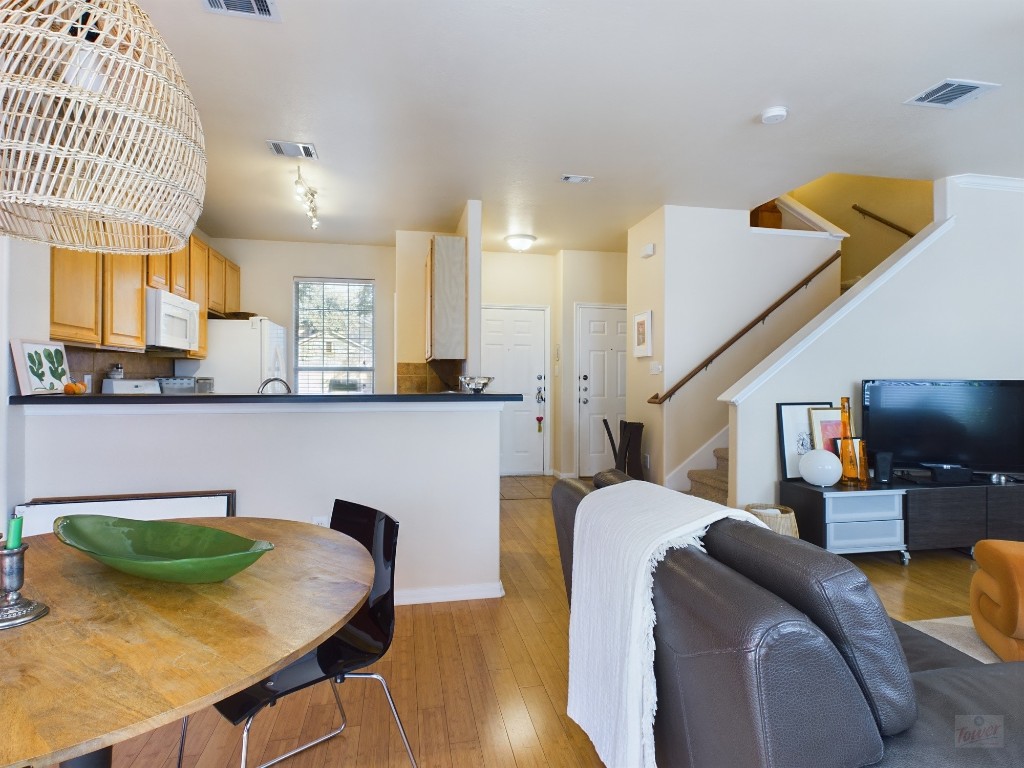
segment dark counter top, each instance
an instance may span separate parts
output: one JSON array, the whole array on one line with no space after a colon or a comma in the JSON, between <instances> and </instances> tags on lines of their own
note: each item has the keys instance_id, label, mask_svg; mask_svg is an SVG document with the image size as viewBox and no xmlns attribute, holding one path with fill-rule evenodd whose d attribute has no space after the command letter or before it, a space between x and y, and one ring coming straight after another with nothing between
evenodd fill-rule
<instances>
[{"instance_id":1,"label":"dark counter top","mask_svg":"<svg viewBox=\"0 0 1024 768\"><path fill-rule=\"evenodd\" d=\"M214 404L254 403L271 404L360 403L383 403L446 402L457 403L502 402L519 402L523 399L521 394L502 394L450 392L423 394L318 395L274 394L163 394L159 395L145 394L110 395L100 394L70 395L59 394L47 395L11 396L8 401L12 405L28 405L151 404L160 405L209 403Z\"/></svg>"}]
</instances>

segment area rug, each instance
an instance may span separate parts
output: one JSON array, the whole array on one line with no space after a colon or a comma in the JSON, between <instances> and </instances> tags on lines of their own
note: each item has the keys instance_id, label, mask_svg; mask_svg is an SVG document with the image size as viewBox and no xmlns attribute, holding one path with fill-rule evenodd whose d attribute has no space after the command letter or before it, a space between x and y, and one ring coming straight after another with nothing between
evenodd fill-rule
<instances>
[{"instance_id":1,"label":"area rug","mask_svg":"<svg viewBox=\"0 0 1024 768\"><path fill-rule=\"evenodd\" d=\"M975 631L970 615L944 618L906 622L910 626L940 640L957 649L985 663L993 663L1001 661L998 657L981 639Z\"/></svg>"}]
</instances>

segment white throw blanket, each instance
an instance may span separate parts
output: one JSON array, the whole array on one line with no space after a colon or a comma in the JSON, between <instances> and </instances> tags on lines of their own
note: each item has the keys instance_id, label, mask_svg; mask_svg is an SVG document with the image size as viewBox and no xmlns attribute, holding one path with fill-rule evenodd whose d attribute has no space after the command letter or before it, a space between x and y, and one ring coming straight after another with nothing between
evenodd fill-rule
<instances>
[{"instance_id":1,"label":"white throw blanket","mask_svg":"<svg viewBox=\"0 0 1024 768\"><path fill-rule=\"evenodd\" d=\"M700 547L700 538L712 522L728 516L761 524L752 514L645 482L628 482L599 489L582 498L575 519L569 646L568 714L590 737L599 756L609 768L652 768L655 764L653 726L657 700L654 672L654 646L653 571L669 549L689 545Z\"/></svg>"}]
</instances>

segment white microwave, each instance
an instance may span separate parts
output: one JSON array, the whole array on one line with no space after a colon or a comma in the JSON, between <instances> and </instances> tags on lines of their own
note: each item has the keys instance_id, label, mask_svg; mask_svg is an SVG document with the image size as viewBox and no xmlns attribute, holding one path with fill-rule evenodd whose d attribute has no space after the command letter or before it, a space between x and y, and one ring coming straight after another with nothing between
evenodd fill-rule
<instances>
[{"instance_id":1,"label":"white microwave","mask_svg":"<svg viewBox=\"0 0 1024 768\"><path fill-rule=\"evenodd\" d=\"M147 314L146 343L148 347L156 347L185 350L198 350L199 314L199 304L166 291L154 288L147 288L146 310Z\"/></svg>"}]
</instances>

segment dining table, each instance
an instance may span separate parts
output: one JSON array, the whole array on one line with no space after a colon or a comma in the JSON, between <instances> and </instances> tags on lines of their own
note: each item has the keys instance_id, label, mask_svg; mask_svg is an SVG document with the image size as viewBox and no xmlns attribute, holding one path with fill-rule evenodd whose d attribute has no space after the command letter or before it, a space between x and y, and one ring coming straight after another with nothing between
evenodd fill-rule
<instances>
[{"instance_id":1,"label":"dining table","mask_svg":"<svg viewBox=\"0 0 1024 768\"><path fill-rule=\"evenodd\" d=\"M0 631L0 766L7 768L39 768L64 761L89 762L89 753L109 753L112 745L186 717L269 676L312 649L344 625L366 599L375 574L373 560L360 542L331 529L297 521L238 517L188 519L188 523L218 528L255 540L269 541L275 546L246 569L221 582L200 584L173 583L142 578L117 571L60 542L53 533L25 537L23 596L49 606L49 613L36 621Z\"/></svg>"}]
</instances>

